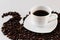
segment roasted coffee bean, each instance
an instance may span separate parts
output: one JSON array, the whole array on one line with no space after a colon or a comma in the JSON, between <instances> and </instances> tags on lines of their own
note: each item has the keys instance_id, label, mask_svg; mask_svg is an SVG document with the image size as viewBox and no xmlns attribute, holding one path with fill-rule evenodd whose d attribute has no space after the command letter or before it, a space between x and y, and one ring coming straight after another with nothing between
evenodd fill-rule
<instances>
[{"instance_id":1,"label":"roasted coffee bean","mask_svg":"<svg viewBox=\"0 0 60 40\"><path fill-rule=\"evenodd\" d=\"M21 15L20 17L19 13L15 12L12 12L4 13L2 17L9 16L7 15L12 15L14 17L12 18L6 22L4 23L3 24L2 30L3 34L8 35L6 36L12 40L60 40L60 21L59 23L60 18L60 14L58 14L58 13L53 11L52 13L56 13L58 16L58 24L55 30L50 33L46 33L44 34L40 33L36 33L28 30L24 28L24 25L23 27L24 23L23 21L23 24L21 24L19 22L21 19ZM24 21L30 14L29 14L25 16L23 20Z\"/></svg>"},{"instance_id":2,"label":"roasted coffee bean","mask_svg":"<svg viewBox=\"0 0 60 40\"><path fill-rule=\"evenodd\" d=\"M60 22L58 22L57 28L53 31L51 33L41 34L40 33L36 33L34 34L35 33L28 30L27 32L24 32L24 33L28 34L27 37L30 37L30 39L29 40L31 39L32 40L34 39L34 40L59 40L60 38L59 38L59 35L60 35L60 29L59 29L60 28L59 26L60 26L60 24L59 24ZM60 14L57 12L52 11L52 13L54 13L58 15L58 21L59 21L60 19L59 19L60 18ZM25 19L26 19L27 17ZM28 36L28 35L30 35ZM25 29L25 28L24 28ZM25 31L26 31L26 30ZM23 34L22 34L23 35ZM31 36L31 37L30 36ZM23 38L23 37L22 38Z\"/></svg>"},{"instance_id":3,"label":"roasted coffee bean","mask_svg":"<svg viewBox=\"0 0 60 40\"><path fill-rule=\"evenodd\" d=\"M52 13L58 14L58 12L52 11Z\"/></svg>"},{"instance_id":4,"label":"roasted coffee bean","mask_svg":"<svg viewBox=\"0 0 60 40\"><path fill-rule=\"evenodd\" d=\"M23 25L25 20L25 19L32 13L28 12L30 13L26 15L23 19Z\"/></svg>"},{"instance_id":5,"label":"roasted coffee bean","mask_svg":"<svg viewBox=\"0 0 60 40\"><path fill-rule=\"evenodd\" d=\"M19 39L18 35L19 37L21 27L19 27L23 25L18 22L21 20L21 15L20 17L19 13L15 12L7 12L9 13L4 13L2 16L3 19L4 17L9 15L13 17L7 21L8 22L3 23L2 31L4 35L8 35L6 36L8 37L13 40L13 39L18 40ZM18 29L19 29L19 30L18 31Z\"/></svg>"}]
</instances>

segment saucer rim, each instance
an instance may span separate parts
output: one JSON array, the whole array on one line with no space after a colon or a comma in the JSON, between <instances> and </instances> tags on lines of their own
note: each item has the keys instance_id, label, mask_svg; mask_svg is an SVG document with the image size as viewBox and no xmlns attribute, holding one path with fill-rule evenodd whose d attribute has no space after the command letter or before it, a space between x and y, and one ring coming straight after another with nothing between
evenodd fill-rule
<instances>
[{"instance_id":1,"label":"saucer rim","mask_svg":"<svg viewBox=\"0 0 60 40\"><path fill-rule=\"evenodd\" d=\"M34 31L30 29L25 27L25 22L24 22L24 28L26 28L28 30L36 33L49 33L53 31L57 26L58 22L57 22L58 20L57 19L55 20L56 21L56 25L54 29L48 32L45 31L45 32L37 32L37 31ZM27 18L31 15L29 15ZM27 21L25 20L25 21Z\"/></svg>"}]
</instances>

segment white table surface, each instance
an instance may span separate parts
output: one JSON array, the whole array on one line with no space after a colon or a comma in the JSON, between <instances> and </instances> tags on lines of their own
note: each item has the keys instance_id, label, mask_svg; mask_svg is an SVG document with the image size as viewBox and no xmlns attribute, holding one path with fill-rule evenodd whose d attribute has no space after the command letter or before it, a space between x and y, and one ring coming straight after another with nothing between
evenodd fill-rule
<instances>
[{"instance_id":1,"label":"white table surface","mask_svg":"<svg viewBox=\"0 0 60 40\"><path fill-rule=\"evenodd\" d=\"M26 13L27 15L29 11L32 7L36 6L41 5L49 6L52 10L59 12L60 12L60 0L0 0L0 40L9 40L6 36L5 37L1 31L2 24L8 20L9 19L11 18L9 17L7 17L3 19L2 20L1 16L3 13L11 11L15 11L19 12L22 16L22 17L26 15Z\"/></svg>"}]
</instances>

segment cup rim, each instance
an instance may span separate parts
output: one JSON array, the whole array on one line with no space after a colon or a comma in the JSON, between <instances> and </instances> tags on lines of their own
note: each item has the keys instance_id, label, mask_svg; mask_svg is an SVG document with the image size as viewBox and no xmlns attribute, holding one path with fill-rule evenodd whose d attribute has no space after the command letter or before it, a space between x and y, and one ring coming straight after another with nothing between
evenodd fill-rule
<instances>
[{"instance_id":1,"label":"cup rim","mask_svg":"<svg viewBox=\"0 0 60 40\"><path fill-rule=\"evenodd\" d=\"M42 7L48 8L51 12L47 12L50 14L46 15L46 16L51 15L52 10L51 9L49 6L40 5L42 6L35 6L30 9L31 14L34 15L32 14L33 12L32 11L37 8ZM44 17L45 16L40 16L40 17ZM39 10L38 8L36 11ZM41 10L42 10L42 9L41 8Z\"/></svg>"},{"instance_id":2,"label":"cup rim","mask_svg":"<svg viewBox=\"0 0 60 40\"><path fill-rule=\"evenodd\" d=\"M32 16L39 17L44 17L49 16L49 14L45 16L38 16L34 15Z\"/></svg>"}]
</instances>

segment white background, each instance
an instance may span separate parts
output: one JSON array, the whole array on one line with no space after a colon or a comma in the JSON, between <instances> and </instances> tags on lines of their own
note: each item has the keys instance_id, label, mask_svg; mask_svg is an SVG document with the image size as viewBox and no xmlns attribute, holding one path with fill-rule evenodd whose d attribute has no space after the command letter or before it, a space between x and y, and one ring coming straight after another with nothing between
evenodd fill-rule
<instances>
[{"instance_id":1,"label":"white background","mask_svg":"<svg viewBox=\"0 0 60 40\"><path fill-rule=\"evenodd\" d=\"M32 7L36 6L41 5L49 6L52 10L60 12L60 0L0 0L0 29L2 26L3 22L7 21L9 18L2 19L1 16L3 13L10 11L15 11L19 12L22 16L22 17L26 15L26 13L27 15L29 11ZM0 40L9 40L7 37L2 34L1 29L0 30Z\"/></svg>"}]
</instances>

